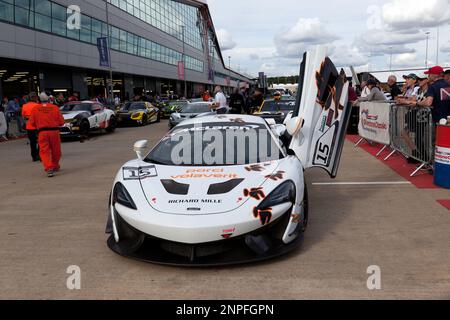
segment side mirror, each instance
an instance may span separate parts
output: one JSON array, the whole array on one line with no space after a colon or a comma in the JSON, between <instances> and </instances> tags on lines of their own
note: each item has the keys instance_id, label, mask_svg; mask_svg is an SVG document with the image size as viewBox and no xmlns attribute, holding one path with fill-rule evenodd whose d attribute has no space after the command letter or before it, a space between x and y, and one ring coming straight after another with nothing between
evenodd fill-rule
<instances>
[{"instance_id":1,"label":"side mirror","mask_svg":"<svg viewBox=\"0 0 450 320\"><path fill-rule=\"evenodd\" d=\"M285 134L286 130L286 126L281 124L277 124L272 127L274 131L277 135L279 137L283 136Z\"/></svg>"},{"instance_id":2,"label":"side mirror","mask_svg":"<svg viewBox=\"0 0 450 320\"><path fill-rule=\"evenodd\" d=\"M294 117L287 121L286 128L287 131L290 136L295 136L301 129L303 125L303 119L298 117Z\"/></svg>"},{"instance_id":3,"label":"side mirror","mask_svg":"<svg viewBox=\"0 0 450 320\"><path fill-rule=\"evenodd\" d=\"M141 141L137 141L134 145L134 148L133 148L136 153L139 160L143 160L145 155L145 151L147 150L148 146L148 140L139 140Z\"/></svg>"}]
</instances>

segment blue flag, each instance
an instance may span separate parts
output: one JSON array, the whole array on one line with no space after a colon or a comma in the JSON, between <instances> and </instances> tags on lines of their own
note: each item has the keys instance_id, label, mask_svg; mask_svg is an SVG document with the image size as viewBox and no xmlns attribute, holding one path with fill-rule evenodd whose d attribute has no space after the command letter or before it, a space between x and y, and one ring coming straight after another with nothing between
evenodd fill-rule
<instances>
[{"instance_id":1,"label":"blue flag","mask_svg":"<svg viewBox=\"0 0 450 320\"><path fill-rule=\"evenodd\" d=\"M105 67L110 67L110 61L108 51L108 46L107 37L99 37L101 38L97 38L97 46L99 51L100 61L100 66Z\"/></svg>"}]
</instances>

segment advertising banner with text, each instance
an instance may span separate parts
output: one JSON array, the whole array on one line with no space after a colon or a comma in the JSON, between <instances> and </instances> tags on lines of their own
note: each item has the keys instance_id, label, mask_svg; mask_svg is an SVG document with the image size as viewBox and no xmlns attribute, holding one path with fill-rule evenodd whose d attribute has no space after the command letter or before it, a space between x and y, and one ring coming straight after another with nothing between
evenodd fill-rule
<instances>
[{"instance_id":1,"label":"advertising banner with text","mask_svg":"<svg viewBox=\"0 0 450 320\"><path fill-rule=\"evenodd\" d=\"M359 135L363 138L375 142L386 145L390 145L390 103L370 102L362 102L360 108Z\"/></svg>"}]
</instances>

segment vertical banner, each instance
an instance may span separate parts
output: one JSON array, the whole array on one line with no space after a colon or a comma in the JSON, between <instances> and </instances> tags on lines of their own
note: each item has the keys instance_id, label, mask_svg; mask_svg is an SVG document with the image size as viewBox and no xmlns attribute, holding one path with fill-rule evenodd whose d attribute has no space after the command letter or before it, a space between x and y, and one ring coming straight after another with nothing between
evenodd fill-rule
<instances>
[{"instance_id":1,"label":"vertical banner","mask_svg":"<svg viewBox=\"0 0 450 320\"><path fill-rule=\"evenodd\" d=\"M215 73L213 69L209 69L208 76L208 80L210 81L214 81L214 73Z\"/></svg>"},{"instance_id":2,"label":"vertical banner","mask_svg":"<svg viewBox=\"0 0 450 320\"><path fill-rule=\"evenodd\" d=\"M184 62L182 61L178 61L178 80L184 80L185 78L185 71Z\"/></svg>"},{"instance_id":3,"label":"vertical banner","mask_svg":"<svg viewBox=\"0 0 450 320\"><path fill-rule=\"evenodd\" d=\"M100 66L105 67L110 67L110 61L108 51L108 46L107 37L99 37L101 38L97 38L97 45L99 53L100 61Z\"/></svg>"},{"instance_id":4,"label":"vertical banner","mask_svg":"<svg viewBox=\"0 0 450 320\"><path fill-rule=\"evenodd\" d=\"M264 72L259 72L258 80L259 88L265 88L265 76Z\"/></svg>"}]
</instances>

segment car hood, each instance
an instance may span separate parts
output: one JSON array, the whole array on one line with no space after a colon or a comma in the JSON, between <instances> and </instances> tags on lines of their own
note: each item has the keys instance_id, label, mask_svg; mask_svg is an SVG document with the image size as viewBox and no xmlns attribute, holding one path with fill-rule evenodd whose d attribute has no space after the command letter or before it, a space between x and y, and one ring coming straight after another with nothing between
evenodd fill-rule
<instances>
[{"instance_id":1,"label":"car hood","mask_svg":"<svg viewBox=\"0 0 450 320\"><path fill-rule=\"evenodd\" d=\"M153 176L140 180L141 186L147 200L152 208L162 213L181 215L203 215L223 213L233 211L244 205L249 199L244 190L261 187L271 174L275 172L279 165L279 161L274 161L263 164L244 166L204 167L181 167L154 165L148 165ZM272 190L264 190L266 195Z\"/></svg>"},{"instance_id":2,"label":"car hood","mask_svg":"<svg viewBox=\"0 0 450 320\"><path fill-rule=\"evenodd\" d=\"M79 115L84 113L89 114L87 111L65 111L67 112L62 112L62 114L65 120L69 120L73 119Z\"/></svg>"},{"instance_id":3,"label":"car hood","mask_svg":"<svg viewBox=\"0 0 450 320\"><path fill-rule=\"evenodd\" d=\"M187 119L194 118L203 113L173 113L173 116L174 120L181 119Z\"/></svg>"}]
</instances>

